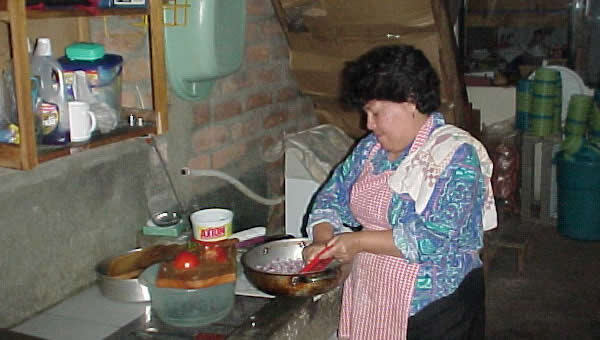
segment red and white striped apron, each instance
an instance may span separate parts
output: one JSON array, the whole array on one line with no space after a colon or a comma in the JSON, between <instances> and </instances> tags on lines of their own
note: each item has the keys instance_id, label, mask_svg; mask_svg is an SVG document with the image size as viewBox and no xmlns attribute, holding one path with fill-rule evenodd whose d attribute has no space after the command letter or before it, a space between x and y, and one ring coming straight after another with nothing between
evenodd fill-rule
<instances>
[{"instance_id":1,"label":"red and white striped apron","mask_svg":"<svg viewBox=\"0 0 600 340\"><path fill-rule=\"evenodd\" d=\"M408 263L406 259L362 252L357 254L353 262L352 272L344 284L340 325L338 335L340 339L363 340L402 340L406 338L407 323L414 286L419 265ZM387 171L375 176L370 160L381 147L378 143L370 153L365 168L352 188L350 203L350 207L355 217L365 230L387 230L391 228L387 218L388 207L393 194L388 185L388 178L394 171Z\"/></svg>"}]
</instances>

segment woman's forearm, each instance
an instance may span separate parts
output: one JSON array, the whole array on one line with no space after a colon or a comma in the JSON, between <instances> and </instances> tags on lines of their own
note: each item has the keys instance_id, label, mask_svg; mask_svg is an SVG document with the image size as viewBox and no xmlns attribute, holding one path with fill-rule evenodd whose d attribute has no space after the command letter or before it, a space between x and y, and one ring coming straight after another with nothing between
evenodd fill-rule
<instances>
[{"instance_id":1,"label":"woman's forearm","mask_svg":"<svg viewBox=\"0 0 600 340\"><path fill-rule=\"evenodd\" d=\"M402 253L395 244L393 237L392 230L378 231L366 231L365 230L357 232L359 246L361 251L375 254L392 256L397 257L404 257Z\"/></svg>"},{"instance_id":2,"label":"woman's forearm","mask_svg":"<svg viewBox=\"0 0 600 340\"><path fill-rule=\"evenodd\" d=\"M333 232L334 228L331 224L326 222L322 222L314 226L313 231L313 241L316 243L325 243L330 240L333 236Z\"/></svg>"}]
</instances>

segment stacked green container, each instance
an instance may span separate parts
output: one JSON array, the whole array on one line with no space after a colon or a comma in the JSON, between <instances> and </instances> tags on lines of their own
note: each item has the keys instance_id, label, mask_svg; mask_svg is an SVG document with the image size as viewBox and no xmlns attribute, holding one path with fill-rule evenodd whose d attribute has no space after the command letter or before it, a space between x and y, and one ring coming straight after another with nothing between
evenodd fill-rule
<instances>
[{"instance_id":1,"label":"stacked green container","mask_svg":"<svg viewBox=\"0 0 600 340\"><path fill-rule=\"evenodd\" d=\"M517 84L517 103L516 126L518 130L524 131L528 131L528 117L531 111L533 100L532 81L527 79L520 79Z\"/></svg>"},{"instance_id":2,"label":"stacked green container","mask_svg":"<svg viewBox=\"0 0 600 340\"><path fill-rule=\"evenodd\" d=\"M600 91L595 90L591 113L590 112L588 131L588 137L589 141L599 146L600 146Z\"/></svg>"},{"instance_id":3,"label":"stacked green container","mask_svg":"<svg viewBox=\"0 0 600 340\"><path fill-rule=\"evenodd\" d=\"M553 133L560 133L562 126L561 127L562 119L561 117L562 113L562 83L560 71L557 76L557 79L555 83L555 95L556 95L555 99L553 117Z\"/></svg>"},{"instance_id":4,"label":"stacked green container","mask_svg":"<svg viewBox=\"0 0 600 340\"><path fill-rule=\"evenodd\" d=\"M528 116L528 122L529 124L528 131L533 135L541 137L551 135L554 131L554 119L556 98L557 96L556 85L560 75L559 71L548 68L538 68L535 73L535 78L533 81L533 100L531 112Z\"/></svg>"},{"instance_id":5,"label":"stacked green container","mask_svg":"<svg viewBox=\"0 0 600 340\"><path fill-rule=\"evenodd\" d=\"M585 136L588 116L592 108L593 100L591 96L579 94L575 94L570 97L568 108L567 117L565 124L565 137L579 136L581 137Z\"/></svg>"}]
</instances>

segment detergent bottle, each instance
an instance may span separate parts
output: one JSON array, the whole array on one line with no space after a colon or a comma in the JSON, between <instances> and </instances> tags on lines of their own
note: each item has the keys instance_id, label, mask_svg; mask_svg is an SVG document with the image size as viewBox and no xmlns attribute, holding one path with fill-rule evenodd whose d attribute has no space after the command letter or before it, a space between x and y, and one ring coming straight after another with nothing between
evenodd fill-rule
<instances>
[{"instance_id":1,"label":"detergent bottle","mask_svg":"<svg viewBox=\"0 0 600 340\"><path fill-rule=\"evenodd\" d=\"M69 116L67 106L67 101L65 95L64 80L62 68L58 62L53 60L48 60L40 66L40 80L39 95L41 102L38 107L38 113L42 127L42 136L41 140L42 144L58 145L70 143L69 125Z\"/></svg>"},{"instance_id":2,"label":"detergent bottle","mask_svg":"<svg viewBox=\"0 0 600 340\"><path fill-rule=\"evenodd\" d=\"M36 118L40 123L41 127L40 135L42 144L46 144L59 145L69 143L69 125L67 108L65 95L63 71L61 66L56 59L53 59L51 41L49 38L41 37L36 40L35 47L31 56L31 67L32 79L37 83L37 95L39 99L35 108Z\"/></svg>"},{"instance_id":3,"label":"detergent bottle","mask_svg":"<svg viewBox=\"0 0 600 340\"><path fill-rule=\"evenodd\" d=\"M33 77L41 78L41 71L43 65L49 61L54 60L52 53L52 49L51 40L45 37L41 37L36 39L35 47L31 55L31 73Z\"/></svg>"}]
</instances>

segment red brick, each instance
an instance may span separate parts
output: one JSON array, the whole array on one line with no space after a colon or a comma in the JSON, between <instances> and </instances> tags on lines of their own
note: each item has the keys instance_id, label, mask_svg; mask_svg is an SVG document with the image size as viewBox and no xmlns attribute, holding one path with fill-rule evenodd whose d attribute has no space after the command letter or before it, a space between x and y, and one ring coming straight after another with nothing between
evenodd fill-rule
<instances>
[{"instance_id":1,"label":"red brick","mask_svg":"<svg viewBox=\"0 0 600 340\"><path fill-rule=\"evenodd\" d=\"M302 104L300 99L296 99L286 104L286 106L288 110L288 119L291 121L296 120L303 115L301 112L301 106Z\"/></svg>"},{"instance_id":2,"label":"red brick","mask_svg":"<svg viewBox=\"0 0 600 340\"><path fill-rule=\"evenodd\" d=\"M246 72L237 72L219 81L220 83L221 91L223 95L234 93L242 89L250 87L252 84L248 77Z\"/></svg>"},{"instance_id":3,"label":"red brick","mask_svg":"<svg viewBox=\"0 0 600 340\"><path fill-rule=\"evenodd\" d=\"M284 35L283 31L279 22L277 18L276 17L272 17L263 23L262 31L265 36L279 36L283 37Z\"/></svg>"},{"instance_id":4,"label":"red brick","mask_svg":"<svg viewBox=\"0 0 600 340\"><path fill-rule=\"evenodd\" d=\"M281 67L277 66L267 70L258 70L253 73L254 84L257 85L272 83L277 81L281 81L282 76L281 75Z\"/></svg>"},{"instance_id":5,"label":"red brick","mask_svg":"<svg viewBox=\"0 0 600 340\"><path fill-rule=\"evenodd\" d=\"M152 107L153 103L153 98L151 90L149 86L147 87L140 87L139 95L140 94L141 94L142 100L145 108L149 108ZM142 105L141 103L137 103L140 105L137 107L141 107Z\"/></svg>"},{"instance_id":6,"label":"red brick","mask_svg":"<svg viewBox=\"0 0 600 340\"><path fill-rule=\"evenodd\" d=\"M121 95L121 105L124 107L134 107L141 108L142 104L140 101L140 96L145 108L149 108L152 107L152 94L149 88L145 86L140 86L140 90L139 94L134 88L124 89Z\"/></svg>"},{"instance_id":7,"label":"red brick","mask_svg":"<svg viewBox=\"0 0 600 340\"><path fill-rule=\"evenodd\" d=\"M123 66L122 77L124 82L134 82L146 80L150 79L150 68L149 59L145 57L134 57L126 60Z\"/></svg>"},{"instance_id":8,"label":"red brick","mask_svg":"<svg viewBox=\"0 0 600 340\"><path fill-rule=\"evenodd\" d=\"M232 140L236 140L245 137L251 136L257 133L261 129L260 120L258 119L252 119L245 121L232 124L231 129L231 134Z\"/></svg>"},{"instance_id":9,"label":"red brick","mask_svg":"<svg viewBox=\"0 0 600 340\"><path fill-rule=\"evenodd\" d=\"M212 165L214 169L220 169L242 158L247 148L246 144L235 144L226 147L223 149L216 152L211 155L211 159Z\"/></svg>"},{"instance_id":10,"label":"red brick","mask_svg":"<svg viewBox=\"0 0 600 340\"><path fill-rule=\"evenodd\" d=\"M285 132L289 134L295 133L299 131L296 125L289 125L285 127Z\"/></svg>"},{"instance_id":11,"label":"red brick","mask_svg":"<svg viewBox=\"0 0 600 340\"><path fill-rule=\"evenodd\" d=\"M247 12L248 16L268 16L273 15L273 9L270 0L246 0Z\"/></svg>"},{"instance_id":12,"label":"red brick","mask_svg":"<svg viewBox=\"0 0 600 340\"><path fill-rule=\"evenodd\" d=\"M298 131L301 131L309 129L318 125L318 122L315 120L317 119L303 119L298 122Z\"/></svg>"},{"instance_id":13,"label":"red brick","mask_svg":"<svg viewBox=\"0 0 600 340\"><path fill-rule=\"evenodd\" d=\"M273 145L279 141L283 140L283 132L278 132L280 133L273 134L269 134L265 135L262 139L262 150L267 150L274 146Z\"/></svg>"},{"instance_id":14,"label":"red brick","mask_svg":"<svg viewBox=\"0 0 600 340\"><path fill-rule=\"evenodd\" d=\"M228 139L229 135L229 130L222 126L217 126L213 125L206 128L201 129L195 132L192 137L192 144L195 150L199 152L221 145Z\"/></svg>"},{"instance_id":15,"label":"red brick","mask_svg":"<svg viewBox=\"0 0 600 340\"><path fill-rule=\"evenodd\" d=\"M268 163L266 166L267 180L267 187L270 191L275 194L279 194L283 193L284 189L284 175L283 156L275 162Z\"/></svg>"},{"instance_id":16,"label":"red brick","mask_svg":"<svg viewBox=\"0 0 600 340\"><path fill-rule=\"evenodd\" d=\"M258 94L250 95L248 98L246 104L246 110L249 111L256 108L265 106L271 104L272 102L271 94L269 93L256 93Z\"/></svg>"},{"instance_id":17,"label":"red brick","mask_svg":"<svg viewBox=\"0 0 600 340\"><path fill-rule=\"evenodd\" d=\"M194 105L193 108L195 124L198 125L205 125L209 123L210 123L210 106L208 101L204 101L202 102Z\"/></svg>"},{"instance_id":18,"label":"red brick","mask_svg":"<svg viewBox=\"0 0 600 340\"><path fill-rule=\"evenodd\" d=\"M112 53L121 54L137 54L141 50L147 51L146 38L147 40L146 32L142 30L137 31L130 31L115 33L117 32L109 32L110 37L103 42L106 50Z\"/></svg>"},{"instance_id":19,"label":"red brick","mask_svg":"<svg viewBox=\"0 0 600 340\"><path fill-rule=\"evenodd\" d=\"M280 111L272 113L266 117L263 121L263 126L265 129L269 129L282 124L286 122L287 120L287 111L282 110L284 111Z\"/></svg>"},{"instance_id":20,"label":"red brick","mask_svg":"<svg viewBox=\"0 0 600 340\"><path fill-rule=\"evenodd\" d=\"M215 105L215 121L224 120L239 115L242 111L242 104L237 99L233 99L226 102Z\"/></svg>"},{"instance_id":21,"label":"red brick","mask_svg":"<svg viewBox=\"0 0 600 340\"><path fill-rule=\"evenodd\" d=\"M210 161L210 156L208 155L199 155L189 160L188 165L189 168L194 169L209 169L211 168Z\"/></svg>"},{"instance_id":22,"label":"red brick","mask_svg":"<svg viewBox=\"0 0 600 340\"><path fill-rule=\"evenodd\" d=\"M284 44L282 45L272 46L270 50L271 56L271 58L276 59L289 59L289 50L288 45Z\"/></svg>"},{"instance_id":23,"label":"red brick","mask_svg":"<svg viewBox=\"0 0 600 340\"><path fill-rule=\"evenodd\" d=\"M261 29L258 23L248 22L246 25L245 38L247 43L249 42L253 42L261 40L263 37L261 30Z\"/></svg>"},{"instance_id":24,"label":"red brick","mask_svg":"<svg viewBox=\"0 0 600 340\"><path fill-rule=\"evenodd\" d=\"M307 97L303 97L302 99L301 97L301 112L304 113L313 113L314 111L314 104L311 98Z\"/></svg>"},{"instance_id":25,"label":"red brick","mask_svg":"<svg viewBox=\"0 0 600 340\"><path fill-rule=\"evenodd\" d=\"M266 62L269 60L270 52L270 48L268 44L262 44L252 45L246 47L246 60L250 63L255 63Z\"/></svg>"},{"instance_id":26,"label":"red brick","mask_svg":"<svg viewBox=\"0 0 600 340\"><path fill-rule=\"evenodd\" d=\"M298 97L298 93L299 93L298 89L295 87L286 87L280 89L277 94L277 102L286 102L294 99Z\"/></svg>"},{"instance_id":27,"label":"red brick","mask_svg":"<svg viewBox=\"0 0 600 340\"><path fill-rule=\"evenodd\" d=\"M121 105L124 107L137 107L137 95L136 91L132 90L124 90L121 95Z\"/></svg>"}]
</instances>

